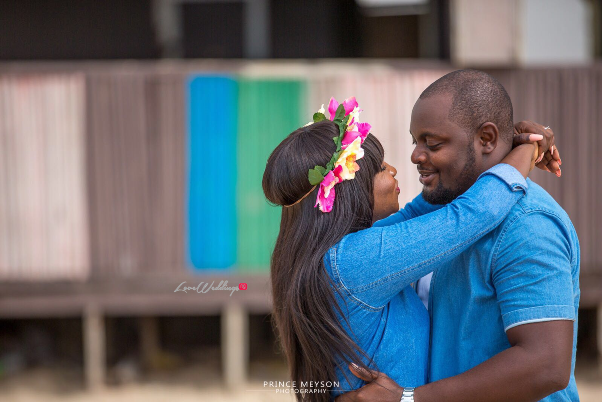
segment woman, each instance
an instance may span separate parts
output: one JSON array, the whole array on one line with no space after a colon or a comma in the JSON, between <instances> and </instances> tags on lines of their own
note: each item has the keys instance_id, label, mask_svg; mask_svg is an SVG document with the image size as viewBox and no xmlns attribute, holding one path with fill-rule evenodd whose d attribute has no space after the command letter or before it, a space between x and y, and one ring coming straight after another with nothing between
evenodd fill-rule
<instances>
[{"instance_id":1,"label":"woman","mask_svg":"<svg viewBox=\"0 0 602 402\"><path fill-rule=\"evenodd\" d=\"M352 98L341 105L330 103L331 120L325 119L323 108L314 117L314 123L294 131L273 152L268 160L263 179L264 193L270 202L283 206L280 231L271 260L271 274L275 321L287 358L298 399L321 401L359 387L361 381L351 375L347 368L350 362L358 362L362 368L377 367L399 383L418 386L426 382L429 328L428 314L410 283L448 262L498 225L527 190L512 191L510 179L520 182L533 169L538 147L530 143L517 147L502 161L516 168L502 178L496 172L497 166L485 173L462 197L435 212L438 225L434 228L431 221L413 217L436 209L425 203L414 203L411 209L401 214L408 220L389 226L371 227L374 222L398 211L398 188L394 168L384 162L384 151L376 137L368 133L370 126L359 122L357 103ZM336 381L333 385L326 383L311 384L316 381Z\"/></svg>"}]
</instances>

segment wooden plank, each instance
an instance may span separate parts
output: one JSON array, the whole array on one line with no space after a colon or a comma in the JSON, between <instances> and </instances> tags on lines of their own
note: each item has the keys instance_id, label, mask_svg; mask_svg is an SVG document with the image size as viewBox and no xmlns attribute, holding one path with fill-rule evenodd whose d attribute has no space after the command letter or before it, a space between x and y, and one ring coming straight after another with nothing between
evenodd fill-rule
<instances>
[{"instance_id":1,"label":"wooden plank","mask_svg":"<svg viewBox=\"0 0 602 402\"><path fill-rule=\"evenodd\" d=\"M271 312L271 296L268 275L241 275L237 276L215 275L212 276L185 276L166 278L157 277L137 280L110 281L82 284L71 283L35 284L0 284L0 318L19 317L58 317L81 316L88 304L98 305L106 315L116 316L131 315L198 315L219 314L225 306L233 302L240 303L250 312L264 314ZM174 292L182 282L186 282L185 286L195 287L201 283L211 283L216 288L222 280L228 280L227 287L238 287L238 283L247 283L247 290L239 290L230 295L231 291L217 290L200 293L190 290L186 293L182 292Z\"/></svg>"},{"instance_id":2,"label":"wooden plank","mask_svg":"<svg viewBox=\"0 0 602 402\"><path fill-rule=\"evenodd\" d=\"M176 74L124 72L87 74L87 133L88 155L87 161L90 214L91 260L94 277L108 277L114 275L129 277L141 274L185 272L184 243L184 203L185 141L184 74Z\"/></svg>"},{"instance_id":3,"label":"wooden plank","mask_svg":"<svg viewBox=\"0 0 602 402\"><path fill-rule=\"evenodd\" d=\"M14 74L1 77L0 84L0 192L0 280L13 281L86 280L90 272L87 216L85 172L84 115L84 76L79 74L41 75Z\"/></svg>"}]
</instances>

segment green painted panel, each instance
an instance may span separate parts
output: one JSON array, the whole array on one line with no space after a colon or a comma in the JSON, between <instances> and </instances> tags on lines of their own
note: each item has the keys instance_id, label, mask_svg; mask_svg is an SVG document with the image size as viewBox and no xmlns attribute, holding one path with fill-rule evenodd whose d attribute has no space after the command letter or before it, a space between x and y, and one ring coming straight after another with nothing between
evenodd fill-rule
<instances>
[{"instance_id":1,"label":"green painted panel","mask_svg":"<svg viewBox=\"0 0 602 402\"><path fill-rule=\"evenodd\" d=\"M238 227L238 265L241 270L264 271L269 270L269 262L279 228L281 208L269 205L263 194L261 182L268 157L275 147L290 133L310 120L305 111L305 82L296 80L262 80L242 79L239 83L239 119L237 147L237 205Z\"/></svg>"}]
</instances>

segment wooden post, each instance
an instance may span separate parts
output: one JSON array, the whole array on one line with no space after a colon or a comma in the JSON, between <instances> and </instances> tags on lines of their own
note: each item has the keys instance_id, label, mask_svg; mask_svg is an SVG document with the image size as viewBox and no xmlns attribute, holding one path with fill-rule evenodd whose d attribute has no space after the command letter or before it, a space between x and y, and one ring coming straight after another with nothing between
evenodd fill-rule
<instances>
[{"instance_id":1,"label":"wooden post","mask_svg":"<svg viewBox=\"0 0 602 402\"><path fill-rule=\"evenodd\" d=\"M104 318L98 306L93 305L89 305L85 308L83 320L84 354L85 372L86 384L89 390L97 390L103 388L105 384L106 363L105 346L105 327Z\"/></svg>"},{"instance_id":2,"label":"wooden post","mask_svg":"<svg viewBox=\"0 0 602 402\"><path fill-rule=\"evenodd\" d=\"M597 342L598 364L598 368L599 372L602 376L602 304L599 304L597 310L597 317L596 330Z\"/></svg>"},{"instance_id":3,"label":"wooden post","mask_svg":"<svg viewBox=\"0 0 602 402\"><path fill-rule=\"evenodd\" d=\"M150 316L139 317L139 329L141 352L144 367L148 369L154 369L154 362L160 351L160 339L158 318Z\"/></svg>"},{"instance_id":4,"label":"wooden post","mask_svg":"<svg viewBox=\"0 0 602 402\"><path fill-rule=\"evenodd\" d=\"M246 384L247 376L248 354L248 315L244 308L238 304L229 304L225 308L222 314L221 339L223 370L224 380L227 387L231 389L240 388Z\"/></svg>"}]
</instances>

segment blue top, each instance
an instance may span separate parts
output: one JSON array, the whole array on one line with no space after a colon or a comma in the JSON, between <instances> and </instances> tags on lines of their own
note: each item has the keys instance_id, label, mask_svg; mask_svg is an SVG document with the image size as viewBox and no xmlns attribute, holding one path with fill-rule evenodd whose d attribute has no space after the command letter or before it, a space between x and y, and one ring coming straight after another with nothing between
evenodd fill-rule
<instances>
[{"instance_id":1,"label":"blue top","mask_svg":"<svg viewBox=\"0 0 602 402\"><path fill-rule=\"evenodd\" d=\"M567 214L544 189L529 180L529 191L512 209L502 224L447 262L447 268L435 272L431 281L429 308L431 315L431 347L429 382L457 375L468 370L510 347L505 331L513 327L529 323L556 320L574 320L573 352L570 382L566 389L548 396L544 401L579 401L574 375L577 334L577 319L580 294L579 285L579 269L580 253L577 234Z\"/></svg>"},{"instance_id":2,"label":"blue top","mask_svg":"<svg viewBox=\"0 0 602 402\"><path fill-rule=\"evenodd\" d=\"M429 329L428 313L410 284L438 267L450 267L447 263L459 255L479 239L497 227L526 192L527 183L517 170L508 165L500 164L483 173L470 189L451 203L441 208L427 204L420 196L404 209L370 228L347 235L324 256L325 267L336 288L336 298L345 318L339 317L343 327L363 350L376 364L376 368L404 386L417 386L425 384L427 380ZM332 389L335 396L360 387L365 383L352 375L344 363L336 369L340 387ZM425 214L439 208L436 212Z\"/></svg>"}]
</instances>

